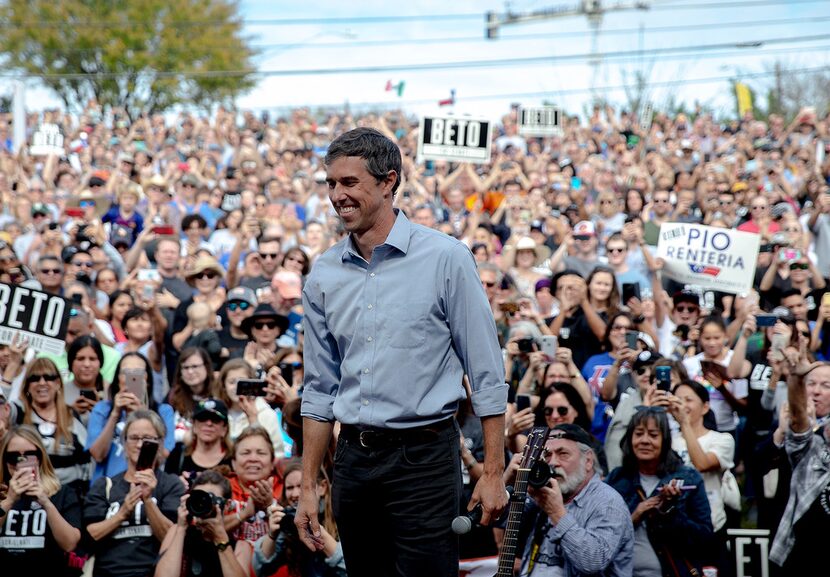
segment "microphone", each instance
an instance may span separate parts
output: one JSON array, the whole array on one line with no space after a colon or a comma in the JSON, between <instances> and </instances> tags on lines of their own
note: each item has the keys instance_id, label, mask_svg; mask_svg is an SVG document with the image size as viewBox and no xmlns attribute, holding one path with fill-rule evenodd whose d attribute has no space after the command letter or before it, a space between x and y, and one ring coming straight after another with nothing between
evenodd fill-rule
<instances>
[{"instance_id":1,"label":"microphone","mask_svg":"<svg viewBox=\"0 0 830 577\"><path fill-rule=\"evenodd\" d=\"M469 533L472 529L474 525L478 525L480 522L482 517L483 511L481 503L478 503L472 510L465 513L454 518L451 525L452 531L458 535L463 535ZM513 486L506 488L507 499L510 500L513 494Z\"/></svg>"}]
</instances>

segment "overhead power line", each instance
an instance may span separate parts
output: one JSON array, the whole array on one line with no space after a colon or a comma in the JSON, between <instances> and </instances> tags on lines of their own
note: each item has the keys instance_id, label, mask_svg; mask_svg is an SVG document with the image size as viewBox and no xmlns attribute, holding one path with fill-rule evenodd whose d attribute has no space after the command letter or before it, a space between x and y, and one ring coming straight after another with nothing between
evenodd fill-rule
<instances>
[{"instance_id":1,"label":"overhead power line","mask_svg":"<svg viewBox=\"0 0 830 577\"><path fill-rule=\"evenodd\" d=\"M313 17L244 19L240 21L247 26L280 26L389 23L474 20L483 21L485 13L448 13L440 14L388 15L362 16L342 16L325 18ZM701 9L712 10L730 8L749 8L763 6L779 6L786 7L799 4L824 3L828 0L748 0L710 3L665 4L650 5L649 10L694 10ZM61 28L69 25L76 28L83 27L109 28L118 29L135 27L135 22L116 20L31 20L20 22L0 22L0 28L38 27L43 28ZM169 23L175 27L199 27L219 25L227 25L227 20L203 20L193 19Z\"/></svg>"},{"instance_id":2,"label":"overhead power line","mask_svg":"<svg viewBox=\"0 0 830 577\"><path fill-rule=\"evenodd\" d=\"M815 35L781 38L689 46L670 47L658 49L621 51L600 53L567 54L520 57L500 59L404 64L398 64L308 69L244 70L195 71L155 71L156 77L228 77L249 75L266 76L297 76L393 72L398 73L415 71L478 68L489 68L505 66L542 64L551 64L600 58L607 59L652 57L658 55L674 55L689 52L693 53L741 48L753 48L761 45L812 42L830 39L830 34ZM104 73L0 74L0 77L11 77L56 78L73 79L91 77L104 79L124 77L125 73Z\"/></svg>"}]
</instances>

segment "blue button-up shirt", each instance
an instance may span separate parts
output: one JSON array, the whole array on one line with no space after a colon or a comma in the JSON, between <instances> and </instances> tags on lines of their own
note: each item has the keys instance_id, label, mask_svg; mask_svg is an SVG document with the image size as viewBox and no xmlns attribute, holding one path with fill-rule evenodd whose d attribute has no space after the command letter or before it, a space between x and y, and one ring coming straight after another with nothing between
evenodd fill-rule
<instances>
[{"instance_id":1,"label":"blue button-up shirt","mask_svg":"<svg viewBox=\"0 0 830 577\"><path fill-rule=\"evenodd\" d=\"M374 249L370 263L363 259L348 236L317 259L303 290L304 322L304 385L301 416L321 421L337 420L345 424L390 428L405 428L428 425L453 415L460 401L467 396L461 380L465 373L471 384L473 408L478 417L505 413L507 395L502 356L498 343L494 319L468 247L443 233L410 222L400 211L385 242Z\"/></svg>"}]
</instances>

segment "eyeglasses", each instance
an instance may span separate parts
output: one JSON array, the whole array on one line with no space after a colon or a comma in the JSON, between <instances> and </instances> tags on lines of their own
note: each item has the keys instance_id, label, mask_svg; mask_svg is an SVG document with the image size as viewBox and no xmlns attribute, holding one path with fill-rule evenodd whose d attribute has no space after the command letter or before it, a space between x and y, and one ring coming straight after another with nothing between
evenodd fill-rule
<instances>
[{"instance_id":1,"label":"eyeglasses","mask_svg":"<svg viewBox=\"0 0 830 577\"><path fill-rule=\"evenodd\" d=\"M559 406L555 407L544 407L544 416L548 417L553 415L554 411L556 411L558 415L562 417L566 416L569 412L571 408L564 406Z\"/></svg>"},{"instance_id":2,"label":"eyeglasses","mask_svg":"<svg viewBox=\"0 0 830 577\"><path fill-rule=\"evenodd\" d=\"M636 371L637 375L641 376L645 374L646 372L651 370L650 367L643 366L636 368Z\"/></svg>"},{"instance_id":3,"label":"eyeglasses","mask_svg":"<svg viewBox=\"0 0 830 577\"><path fill-rule=\"evenodd\" d=\"M96 203L94 200L83 200L79 202L79 207L82 208L86 208L95 207Z\"/></svg>"},{"instance_id":4,"label":"eyeglasses","mask_svg":"<svg viewBox=\"0 0 830 577\"><path fill-rule=\"evenodd\" d=\"M134 444L141 442L141 443L149 441L152 442L159 442L159 437L155 436L128 435L126 438L127 441Z\"/></svg>"},{"instance_id":5,"label":"eyeglasses","mask_svg":"<svg viewBox=\"0 0 830 577\"><path fill-rule=\"evenodd\" d=\"M194 275L194 278L199 279L207 279L211 280L216 279L218 275L214 272L210 271L205 271L201 273Z\"/></svg>"},{"instance_id":6,"label":"eyeglasses","mask_svg":"<svg viewBox=\"0 0 830 577\"><path fill-rule=\"evenodd\" d=\"M195 371L204 367L204 363L200 363L202 364L187 365L183 365L182 367L182 371Z\"/></svg>"},{"instance_id":7,"label":"eyeglasses","mask_svg":"<svg viewBox=\"0 0 830 577\"><path fill-rule=\"evenodd\" d=\"M74 261L76 262L71 262L72 265L80 267L91 268L95 265L92 261Z\"/></svg>"},{"instance_id":8,"label":"eyeglasses","mask_svg":"<svg viewBox=\"0 0 830 577\"><path fill-rule=\"evenodd\" d=\"M618 247L614 247L614 248L609 247L605 250L610 253L622 253L627 251L627 248Z\"/></svg>"},{"instance_id":9,"label":"eyeglasses","mask_svg":"<svg viewBox=\"0 0 830 577\"><path fill-rule=\"evenodd\" d=\"M791 263L789 266L789 270L793 271L794 270L808 270L810 266L806 263Z\"/></svg>"},{"instance_id":10,"label":"eyeglasses","mask_svg":"<svg viewBox=\"0 0 830 577\"><path fill-rule=\"evenodd\" d=\"M237 302L236 301L228 303L227 307L229 311L234 312L238 310L244 311L251 307L251 304L245 301L239 301Z\"/></svg>"},{"instance_id":11,"label":"eyeglasses","mask_svg":"<svg viewBox=\"0 0 830 577\"><path fill-rule=\"evenodd\" d=\"M52 274L60 274L62 273L62 269L56 268L52 268L54 269L39 269L40 274L47 274L45 275Z\"/></svg>"},{"instance_id":12,"label":"eyeglasses","mask_svg":"<svg viewBox=\"0 0 830 577\"><path fill-rule=\"evenodd\" d=\"M4 462L9 465L16 465L21 462L25 461L29 457L36 457L40 461L42 457L42 453L39 448L34 450L18 451L6 451L3 457Z\"/></svg>"},{"instance_id":13,"label":"eyeglasses","mask_svg":"<svg viewBox=\"0 0 830 577\"><path fill-rule=\"evenodd\" d=\"M274 321L267 321L263 322L257 322L253 324L253 328L260 330L267 329L271 330L277 328L277 323Z\"/></svg>"},{"instance_id":14,"label":"eyeglasses","mask_svg":"<svg viewBox=\"0 0 830 577\"><path fill-rule=\"evenodd\" d=\"M26 384L32 384L40 382L42 379L48 382L56 382L59 378L59 374L33 374L26 378Z\"/></svg>"},{"instance_id":15,"label":"eyeglasses","mask_svg":"<svg viewBox=\"0 0 830 577\"><path fill-rule=\"evenodd\" d=\"M682 313L695 313L699 311L698 307L691 306L687 307L678 305L675 308L676 311Z\"/></svg>"},{"instance_id":16,"label":"eyeglasses","mask_svg":"<svg viewBox=\"0 0 830 577\"><path fill-rule=\"evenodd\" d=\"M278 259L279 253L267 253L259 252L258 254L260 258L267 260L269 259L274 260Z\"/></svg>"}]
</instances>

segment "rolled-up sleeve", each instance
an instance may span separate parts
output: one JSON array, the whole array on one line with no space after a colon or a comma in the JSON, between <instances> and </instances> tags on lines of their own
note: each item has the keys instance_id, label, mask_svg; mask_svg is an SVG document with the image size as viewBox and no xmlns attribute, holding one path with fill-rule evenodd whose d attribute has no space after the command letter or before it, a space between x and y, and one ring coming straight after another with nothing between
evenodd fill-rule
<instances>
[{"instance_id":1,"label":"rolled-up sleeve","mask_svg":"<svg viewBox=\"0 0 830 577\"><path fill-rule=\"evenodd\" d=\"M318 421L330 422L334 420L333 407L340 381L340 355L336 342L327 325L324 311L325 301L318 282L314 280L314 272L303 289L304 369L304 381L301 410L301 415Z\"/></svg>"},{"instance_id":2,"label":"rolled-up sleeve","mask_svg":"<svg viewBox=\"0 0 830 577\"><path fill-rule=\"evenodd\" d=\"M493 314L477 273L474 259L467 246L458 243L448 253L445 275L445 288L448 322L454 348L469 380L472 392L471 400L475 414L480 417L503 414L506 409L508 386L504 380L504 365Z\"/></svg>"}]
</instances>

